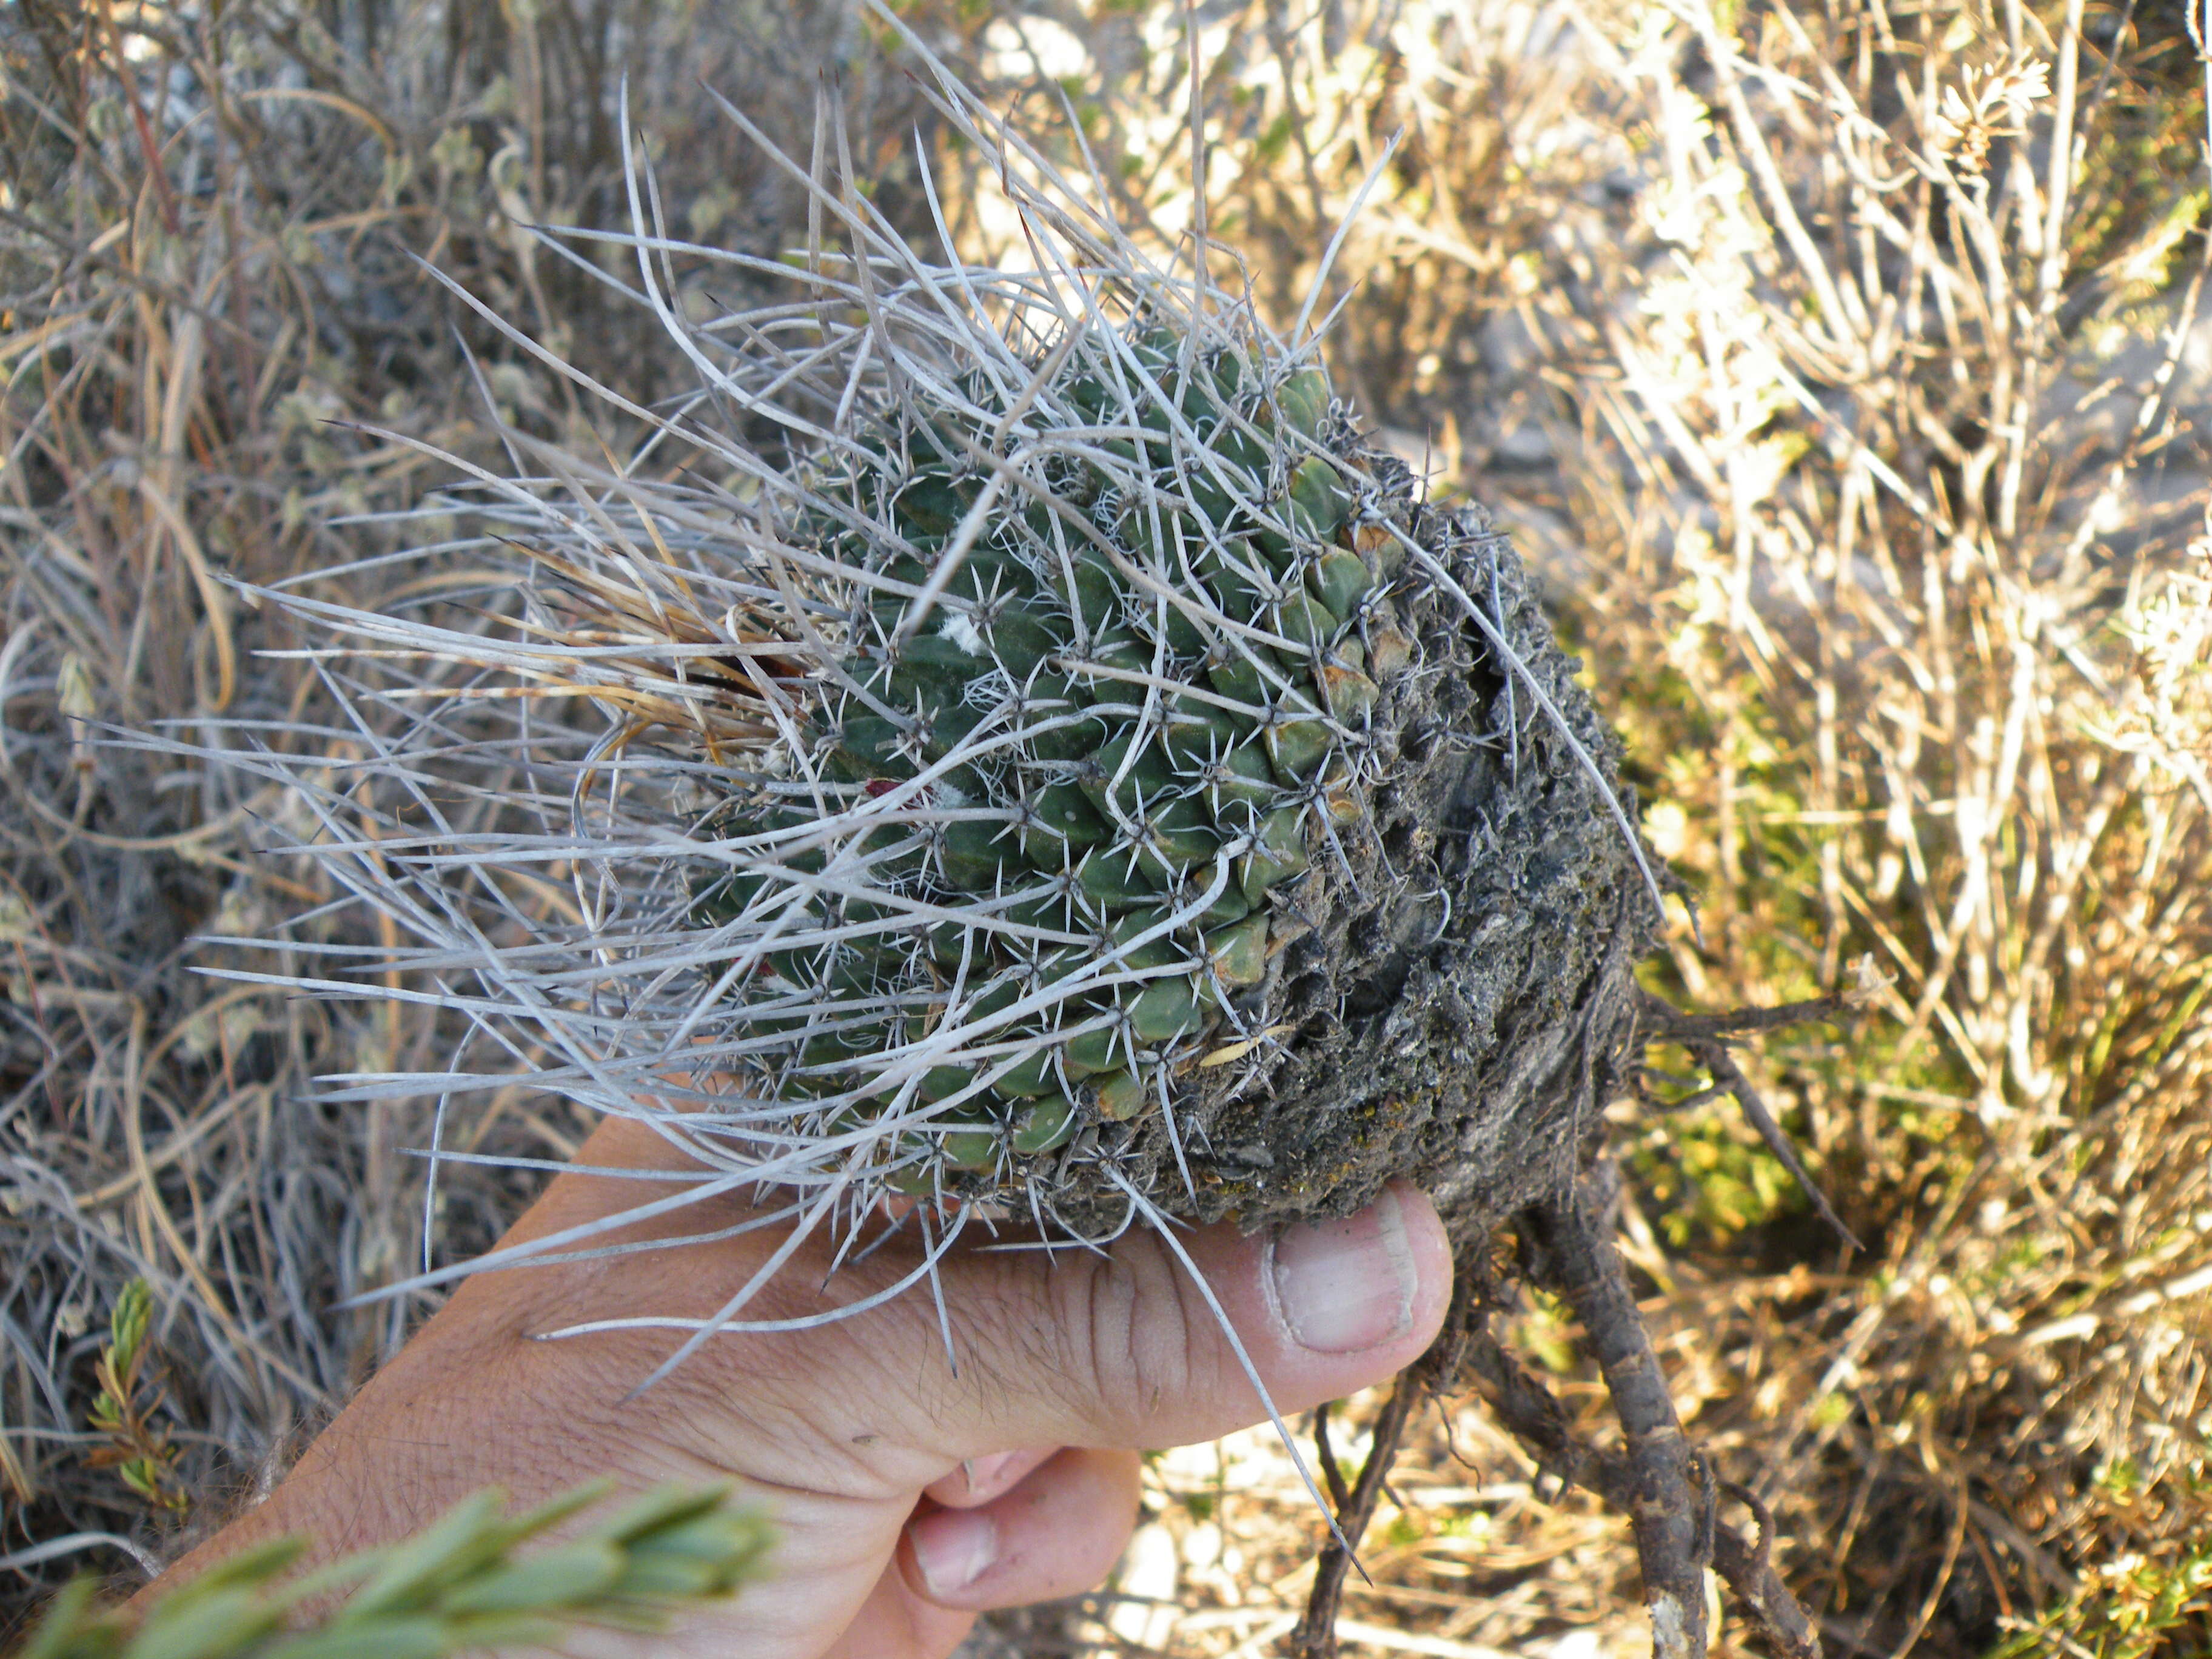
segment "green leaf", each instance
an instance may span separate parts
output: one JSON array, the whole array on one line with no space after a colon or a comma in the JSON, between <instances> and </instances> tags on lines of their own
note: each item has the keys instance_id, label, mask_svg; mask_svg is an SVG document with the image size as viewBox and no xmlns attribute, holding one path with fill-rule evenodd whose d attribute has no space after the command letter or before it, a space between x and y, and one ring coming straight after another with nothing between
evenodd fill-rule
<instances>
[{"instance_id":1,"label":"green leaf","mask_svg":"<svg viewBox=\"0 0 2212 1659\"><path fill-rule=\"evenodd\" d=\"M440 1611L450 1614L543 1613L602 1595L623 1578L627 1564L621 1548L609 1540L588 1538L538 1552L476 1577L440 1598Z\"/></svg>"},{"instance_id":2,"label":"green leaf","mask_svg":"<svg viewBox=\"0 0 2212 1659\"><path fill-rule=\"evenodd\" d=\"M26 1645L15 1656L15 1659L112 1659L122 1651L125 1633L119 1620L97 1613L94 1605L100 1589L100 1580L89 1575L73 1579L54 1597Z\"/></svg>"},{"instance_id":3,"label":"green leaf","mask_svg":"<svg viewBox=\"0 0 2212 1659\"><path fill-rule=\"evenodd\" d=\"M147 1619L124 1651L128 1659L222 1659L249 1650L283 1625L283 1610L250 1587L241 1585L161 1604Z\"/></svg>"},{"instance_id":4,"label":"green leaf","mask_svg":"<svg viewBox=\"0 0 2212 1659\"><path fill-rule=\"evenodd\" d=\"M283 1638L255 1654L255 1659L441 1659L465 1644L474 1645L496 1636L507 1642L524 1638L523 1629L480 1632L461 1629L433 1613L382 1618L356 1625L335 1626ZM532 1632L549 1631L550 1626L533 1622Z\"/></svg>"},{"instance_id":5,"label":"green leaf","mask_svg":"<svg viewBox=\"0 0 2212 1659\"><path fill-rule=\"evenodd\" d=\"M651 1601L718 1596L728 1594L747 1579L757 1576L773 1542L773 1531L759 1515L735 1507L726 1492L709 1508L659 1527L632 1543L625 1575L610 1594L627 1600Z\"/></svg>"},{"instance_id":6,"label":"green leaf","mask_svg":"<svg viewBox=\"0 0 2212 1659\"><path fill-rule=\"evenodd\" d=\"M81 1579L58 1595L18 1659L438 1659L465 1649L552 1643L565 1625L582 1621L646 1629L677 1604L726 1595L758 1572L774 1535L760 1516L735 1508L727 1489L656 1488L580 1539L515 1559L509 1552L606 1495L605 1481L579 1489L515 1516L501 1518L495 1491L472 1495L422 1532L395 1546L356 1554L279 1586L271 1582L307 1547L305 1539L283 1538L240 1552L158 1598L134 1632L123 1617L95 1609L95 1583ZM363 1579L363 1588L302 1630L282 1632L289 1611Z\"/></svg>"},{"instance_id":7,"label":"green leaf","mask_svg":"<svg viewBox=\"0 0 2212 1659\"><path fill-rule=\"evenodd\" d=\"M152 1302L150 1285L143 1278L134 1278L120 1291L112 1318L108 1346L110 1363L118 1376L125 1376L134 1369L150 1325Z\"/></svg>"},{"instance_id":8,"label":"green leaf","mask_svg":"<svg viewBox=\"0 0 2212 1659\"><path fill-rule=\"evenodd\" d=\"M380 1553L374 1576L349 1601L345 1612L349 1620L388 1611L410 1611L436 1592L497 1557L510 1540L510 1534L497 1522L503 1494L496 1488L481 1491L461 1501L426 1529Z\"/></svg>"}]
</instances>

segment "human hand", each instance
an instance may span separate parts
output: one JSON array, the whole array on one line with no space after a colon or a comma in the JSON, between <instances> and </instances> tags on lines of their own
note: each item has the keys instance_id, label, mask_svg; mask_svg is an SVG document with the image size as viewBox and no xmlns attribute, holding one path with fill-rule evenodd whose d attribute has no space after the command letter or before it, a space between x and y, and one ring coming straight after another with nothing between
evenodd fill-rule
<instances>
[{"instance_id":1,"label":"human hand","mask_svg":"<svg viewBox=\"0 0 2212 1659\"><path fill-rule=\"evenodd\" d=\"M611 1330L553 1342L531 1339L568 1326L643 1314L711 1318L775 1246L766 1234L473 1276L317 1441L268 1500L179 1564L165 1584L261 1538L303 1531L322 1556L404 1536L471 1490L493 1483L527 1503L609 1474L627 1489L667 1480L735 1481L763 1498L781 1536L767 1579L652 1643L653 1654L802 1659L943 1659L982 1611L1072 1594L1101 1583L1122 1549L1137 1513L1138 1449L1212 1439L1264 1419L1260 1401L1204 1298L1158 1237L1133 1230L1104 1253L951 1251L938 1267L958 1370L949 1364L933 1297L918 1288L866 1312L800 1331L720 1334L641 1395L630 1393L670 1352L666 1331ZM1260 1238L1221 1225L1181 1235L1282 1413L1293 1413L1385 1379L1423 1352L1449 1298L1450 1249L1426 1197L1401 1183L1356 1217ZM902 1237L828 1277L831 1245L811 1241L758 1294L746 1318L789 1318L891 1285L920 1261L920 1243ZM613 1214L637 1200L635 1180L571 1171L558 1176L502 1244L542 1237ZM599 1168L685 1169L687 1161L649 1127L610 1119L575 1160ZM592 1656L641 1651L630 1638L582 1632L566 1650ZM711 1217L686 1212L687 1232L741 1220L744 1206L727 1201ZM648 1223L605 1242L653 1237Z\"/></svg>"}]
</instances>

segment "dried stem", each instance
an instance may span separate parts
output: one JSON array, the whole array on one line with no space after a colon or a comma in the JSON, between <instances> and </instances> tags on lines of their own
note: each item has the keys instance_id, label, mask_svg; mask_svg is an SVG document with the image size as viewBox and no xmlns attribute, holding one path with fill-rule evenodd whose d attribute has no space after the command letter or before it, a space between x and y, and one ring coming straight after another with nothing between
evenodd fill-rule
<instances>
[{"instance_id":1,"label":"dried stem","mask_svg":"<svg viewBox=\"0 0 2212 1659\"><path fill-rule=\"evenodd\" d=\"M1567 1410L1553 1394L1496 1341L1485 1324L1472 1330L1465 1346L1464 1369L1476 1379L1499 1421L1545 1472L1569 1486L1581 1486L1632 1516L1648 1492L1626 1455L1601 1452L1576 1437ZM1756 1546L1746 1546L1734 1530L1714 1517L1710 1471L1697 1459L1699 1483L1707 1488L1693 1499L1711 1565L1732 1590L1748 1620L1784 1659L1819 1659L1823 1649L1813 1623L1775 1571L1771 1559L1771 1516L1765 1507L1742 1488L1724 1482L1718 1489L1750 1506L1760 1528Z\"/></svg>"},{"instance_id":2,"label":"dried stem","mask_svg":"<svg viewBox=\"0 0 2212 1659\"><path fill-rule=\"evenodd\" d=\"M1316 1564L1315 1580L1302 1620L1286 1640L1286 1650L1298 1659L1333 1659L1337 1651L1336 1618L1347 1573L1357 1566L1355 1553L1380 1499L1414 1407L1431 1393L1426 1360L1401 1373L1371 1430L1370 1448L1355 1485L1345 1493L1332 1456L1324 1462L1335 1505L1335 1535L1325 1545ZM1326 1418L1316 1412L1316 1444L1325 1444Z\"/></svg>"}]
</instances>

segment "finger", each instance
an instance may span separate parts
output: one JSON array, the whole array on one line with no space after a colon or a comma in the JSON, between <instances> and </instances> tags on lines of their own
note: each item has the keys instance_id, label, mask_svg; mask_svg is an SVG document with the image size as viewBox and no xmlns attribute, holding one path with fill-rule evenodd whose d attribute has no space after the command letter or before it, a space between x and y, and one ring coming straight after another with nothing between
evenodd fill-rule
<instances>
[{"instance_id":1,"label":"finger","mask_svg":"<svg viewBox=\"0 0 2212 1659\"><path fill-rule=\"evenodd\" d=\"M662 1431L714 1455L714 1425L732 1414L805 1423L807 1445L833 1449L847 1468L805 1472L842 1490L919 1489L951 1474L960 1462L1021 1447L1082 1445L1141 1449L1212 1439L1266 1419L1267 1404L1285 1416L1387 1379L1424 1351L1450 1299L1450 1249L1432 1204L1410 1183L1394 1182L1358 1214L1249 1237L1231 1223L1160 1235L1133 1228L1104 1251L949 1249L933 1266L935 1285L889 1292L924 1267L919 1227L831 1267L837 1240L810 1238L746 1304L744 1318L787 1322L785 1330L726 1334L708 1343L631 1407L663 1419ZM528 1331L634 1316L714 1318L779 1242L761 1232L521 1276L514 1291L535 1301L513 1316ZM635 1200L634 1182L573 1174L558 1181L519 1231L575 1223ZM665 1334L608 1334L592 1339L592 1362L627 1387L667 1354ZM609 1122L594 1133L584 1156L593 1164L683 1162L683 1155L639 1126ZM836 1314L880 1293L888 1298L848 1316ZM726 1223L735 1209L684 1224Z\"/></svg>"},{"instance_id":2,"label":"finger","mask_svg":"<svg viewBox=\"0 0 2212 1659\"><path fill-rule=\"evenodd\" d=\"M901 1551L901 1565L915 1593L939 1607L972 1611L1012 1607L1068 1595L1093 1588L1105 1579L1125 1547L1137 1516L1139 1463L1130 1452L1070 1449L1060 1452L1005 1494L977 1509L938 1509L909 1523Z\"/></svg>"},{"instance_id":3,"label":"finger","mask_svg":"<svg viewBox=\"0 0 2212 1659\"><path fill-rule=\"evenodd\" d=\"M999 1453L965 1460L959 1469L925 1487L923 1495L946 1508L971 1508L987 1503L1013 1487L1032 1471L1057 1454L1060 1448L1056 1446Z\"/></svg>"},{"instance_id":4,"label":"finger","mask_svg":"<svg viewBox=\"0 0 2212 1659\"><path fill-rule=\"evenodd\" d=\"M994 1446L1046 1442L1141 1449L1212 1439L1265 1419L1255 1375L1276 1413L1289 1415L1387 1379L1422 1352L1440 1325L1450 1296L1451 1250L1432 1204L1412 1185L1395 1182L1355 1215L1251 1237L1226 1224L1182 1233L1173 1246L1150 1232L1125 1235L1104 1257L1066 1253L1048 1267L1032 1255L975 1253L945 1263L945 1303L952 1310L956 1352L975 1356L934 1403L940 1432L948 1440L974 1432Z\"/></svg>"},{"instance_id":5,"label":"finger","mask_svg":"<svg viewBox=\"0 0 2212 1659\"><path fill-rule=\"evenodd\" d=\"M900 1567L887 1565L880 1583L836 1641L817 1659L945 1659L957 1652L975 1623L974 1612L943 1608L925 1600L912 1589ZM750 1646L741 1650L725 1647L719 1653L753 1652Z\"/></svg>"}]
</instances>

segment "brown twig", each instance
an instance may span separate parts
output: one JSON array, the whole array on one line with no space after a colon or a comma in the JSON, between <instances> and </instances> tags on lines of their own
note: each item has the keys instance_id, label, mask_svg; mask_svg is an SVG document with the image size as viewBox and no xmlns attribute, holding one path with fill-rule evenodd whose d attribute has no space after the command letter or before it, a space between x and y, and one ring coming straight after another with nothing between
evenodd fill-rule
<instances>
[{"instance_id":1,"label":"brown twig","mask_svg":"<svg viewBox=\"0 0 2212 1659\"><path fill-rule=\"evenodd\" d=\"M1698 1659L1707 1651L1704 1571L1711 1554L1709 1516L1712 1496L1679 1424L1663 1374L1608 1236L1619 1181L1610 1159L1600 1157L1565 1194L1524 1212L1540 1282L1565 1297L1582 1320L1589 1348L1606 1381L1626 1437L1623 1500L1632 1524L1653 1632L1655 1659Z\"/></svg>"},{"instance_id":2,"label":"brown twig","mask_svg":"<svg viewBox=\"0 0 2212 1659\"><path fill-rule=\"evenodd\" d=\"M1304 1617L1286 1639L1286 1650L1298 1659L1333 1659L1337 1651L1336 1618L1346 1574L1358 1563L1344 1546L1356 1549L1379 1501L1414 1405L1428 1392L1427 1365L1419 1362L1401 1375L1372 1431L1370 1449L1347 1498L1332 1454L1324 1453L1324 1467L1334 1477L1329 1482L1336 1510L1336 1530L1344 1544L1333 1536L1321 1553ZM1316 1413L1316 1442L1326 1448L1326 1416Z\"/></svg>"},{"instance_id":3,"label":"brown twig","mask_svg":"<svg viewBox=\"0 0 2212 1659\"><path fill-rule=\"evenodd\" d=\"M1714 1566L1743 1605L1754 1624L1785 1659L1818 1659L1821 1650L1817 1632L1808 1617L1774 1571L1771 1555L1775 1528L1771 1510L1752 1492L1738 1484L1723 1482L1719 1490L1751 1509L1758 1528L1756 1545L1747 1547L1731 1528L1716 1525L1712 1535Z\"/></svg>"},{"instance_id":4,"label":"brown twig","mask_svg":"<svg viewBox=\"0 0 2212 1659\"><path fill-rule=\"evenodd\" d=\"M1316 1408L1314 1418L1314 1434L1316 1453L1316 1462L1335 1510L1340 1514L1349 1508L1351 1498L1331 1442L1328 1427L1329 1406L1326 1401Z\"/></svg>"},{"instance_id":5,"label":"brown twig","mask_svg":"<svg viewBox=\"0 0 2212 1659\"><path fill-rule=\"evenodd\" d=\"M161 146L145 112L137 82L124 50L122 33L114 19L111 0L101 0L100 13L110 40L118 79L134 123L150 183L157 198L165 228L172 237L182 234L178 205L161 152Z\"/></svg>"},{"instance_id":6,"label":"brown twig","mask_svg":"<svg viewBox=\"0 0 2212 1659\"><path fill-rule=\"evenodd\" d=\"M1720 1085L1731 1094L1770 1152L1792 1176L1822 1218L1854 1249L1863 1251L1865 1247L1837 1213L1825 1193L1802 1164L1790 1139L1772 1116L1747 1079L1725 1047L1717 1042L1708 1045L1692 1045L1692 1049L1712 1073Z\"/></svg>"},{"instance_id":7,"label":"brown twig","mask_svg":"<svg viewBox=\"0 0 2212 1659\"><path fill-rule=\"evenodd\" d=\"M1580 1486L1620 1510L1632 1510L1638 1488L1626 1457L1601 1452L1575 1437L1564 1405L1492 1337L1486 1328L1477 1328L1467 1344L1464 1367L1480 1382L1497 1419L1545 1472L1569 1486ZM1774 1526L1766 1507L1741 1487L1723 1482L1717 1489L1749 1506L1759 1528L1757 1544L1747 1547L1732 1528L1714 1520L1708 1533L1711 1565L1733 1592L1745 1617L1783 1659L1819 1659L1823 1649L1811 1620L1775 1571L1770 1556Z\"/></svg>"},{"instance_id":8,"label":"brown twig","mask_svg":"<svg viewBox=\"0 0 2212 1659\"><path fill-rule=\"evenodd\" d=\"M1639 1019L1646 1036L1654 1041L1693 1043L1783 1030L1807 1024L1841 1021L1852 1016L1856 1009L1847 994L1834 994L1767 1007L1745 1007L1715 1014L1687 1013L1647 993L1639 999Z\"/></svg>"},{"instance_id":9,"label":"brown twig","mask_svg":"<svg viewBox=\"0 0 2212 1659\"><path fill-rule=\"evenodd\" d=\"M1743 1008L1711 1015L1686 1013L1646 993L1640 999L1638 1018L1641 1034L1646 1041L1678 1043L1711 1073L1714 1083L1668 1105L1667 1109L1678 1110L1729 1094L1770 1152L1790 1174L1823 1220L1856 1251L1866 1248L1839 1216L1729 1049L1731 1037L1816 1022L1844 1020L1856 1012L1850 995L1835 994L1764 1008Z\"/></svg>"}]
</instances>

